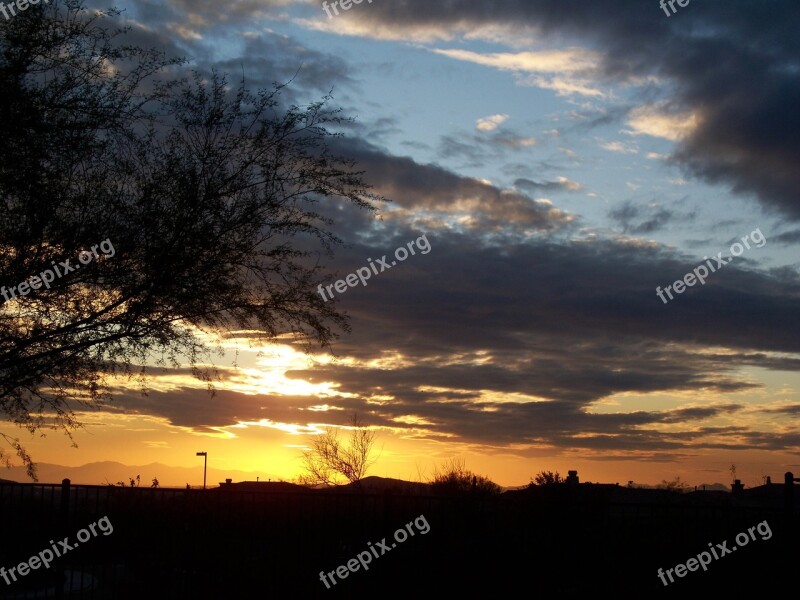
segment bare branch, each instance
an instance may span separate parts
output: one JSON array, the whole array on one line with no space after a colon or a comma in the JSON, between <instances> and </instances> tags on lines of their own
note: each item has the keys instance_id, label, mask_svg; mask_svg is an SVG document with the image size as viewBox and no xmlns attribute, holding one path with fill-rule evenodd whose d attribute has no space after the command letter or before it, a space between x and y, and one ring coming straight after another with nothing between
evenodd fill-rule
<instances>
[{"instance_id":1,"label":"bare branch","mask_svg":"<svg viewBox=\"0 0 800 600\"><path fill-rule=\"evenodd\" d=\"M370 429L359 420L357 414L353 414L350 423L351 434L348 443L344 446L339 439L339 431L335 428L326 428L325 432L312 440L312 448L302 455L307 475L302 479L315 485L335 485L341 477L352 483L358 483L366 474L369 468L376 460L372 455L376 432Z\"/></svg>"}]
</instances>

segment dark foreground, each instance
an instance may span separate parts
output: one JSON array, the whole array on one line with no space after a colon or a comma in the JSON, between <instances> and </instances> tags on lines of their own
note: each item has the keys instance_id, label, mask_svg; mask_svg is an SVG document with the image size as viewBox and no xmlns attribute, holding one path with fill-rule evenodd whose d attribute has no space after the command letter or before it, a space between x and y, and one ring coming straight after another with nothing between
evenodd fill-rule
<instances>
[{"instance_id":1,"label":"dark foreground","mask_svg":"<svg viewBox=\"0 0 800 600\"><path fill-rule=\"evenodd\" d=\"M277 595L301 598L364 598L366 594L417 595L501 596L519 591L559 598L584 598L608 590L620 597L671 597L693 592L747 594L796 588L796 572L800 551L797 486L763 486L737 496L716 492L682 494L587 484L511 492L490 498L471 493L448 497L402 493L300 491L287 486L267 491L134 489L103 486L0 484L0 563L10 584L0 576L0 598L263 598ZM13 566L17 581L8 575ZM50 559L56 549L63 555Z\"/></svg>"}]
</instances>

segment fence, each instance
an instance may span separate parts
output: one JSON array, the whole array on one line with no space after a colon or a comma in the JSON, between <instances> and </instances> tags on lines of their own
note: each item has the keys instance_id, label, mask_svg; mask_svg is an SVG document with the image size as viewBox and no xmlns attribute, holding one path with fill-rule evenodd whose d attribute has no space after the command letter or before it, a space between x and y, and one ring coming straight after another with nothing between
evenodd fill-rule
<instances>
[{"instance_id":1,"label":"fence","mask_svg":"<svg viewBox=\"0 0 800 600\"><path fill-rule=\"evenodd\" d=\"M491 573L500 580L512 581L537 563L543 571L562 578L536 587L561 594L595 589L568 576L575 568L597 580L619 571L620 564L627 565L626 578L648 586L653 565L669 565L672 558L702 551L707 542L724 540L766 518L779 538L768 550L783 548L798 534L792 501L796 487L787 482L785 501L751 506L728 499L721 503L688 502L687 495L670 503L617 501L615 494L590 495L591 487L574 490L563 487L537 494L520 491L489 497L472 494L455 497L308 490L300 492L176 489L73 485L67 479L60 485L32 484L0 484L0 566L13 567L67 536L73 541L78 530L106 516L114 527L113 534L95 537L55 561L50 569L38 569L10 585L0 580L0 599L53 598L227 597L246 598L288 592L316 596L325 591L317 574L345 563L372 542L391 537L394 531L422 513L431 525L431 532L408 542L364 576L347 581L351 591L380 593L388 584L397 589L397 574L411 572L437 578L444 573ZM602 545L603 551L587 557L587 545ZM768 563L777 559L752 552L752 559ZM473 593L477 583L451 582Z\"/></svg>"}]
</instances>

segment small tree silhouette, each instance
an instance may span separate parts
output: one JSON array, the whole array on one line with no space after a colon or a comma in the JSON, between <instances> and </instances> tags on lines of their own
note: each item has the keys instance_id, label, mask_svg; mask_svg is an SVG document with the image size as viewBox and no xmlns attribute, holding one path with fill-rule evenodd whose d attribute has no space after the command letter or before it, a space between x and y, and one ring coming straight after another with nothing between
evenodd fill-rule
<instances>
[{"instance_id":1,"label":"small tree silhouette","mask_svg":"<svg viewBox=\"0 0 800 600\"><path fill-rule=\"evenodd\" d=\"M434 471L433 477L430 483L434 491L445 494L451 494L472 493L490 495L500 493L501 488L487 477L476 474L466 468L463 459L455 458L446 462L441 469L437 467Z\"/></svg>"},{"instance_id":2,"label":"small tree silhouette","mask_svg":"<svg viewBox=\"0 0 800 600\"><path fill-rule=\"evenodd\" d=\"M540 471L531 481L531 483L529 487L534 485L543 486L548 486L565 483L565 480L560 476L559 472L545 471Z\"/></svg>"},{"instance_id":3,"label":"small tree silhouette","mask_svg":"<svg viewBox=\"0 0 800 600\"><path fill-rule=\"evenodd\" d=\"M327 428L323 434L314 438L311 449L303 453L304 464L307 473L299 478L302 483L308 485L334 485L343 477L351 483L357 483L364 477L368 469L375 461L372 455L376 432L368 429L358 418L355 413L350 422L351 433L349 442L346 446L339 440L337 428Z\"/></svg>"},{"instance_id":4,"label":"small tree silhouette","mask_svg":"<svg viewBox=\"0 0 800 600\"><path fill-rule=\"evenodd\" d=\"M122 481L117 482L117 485L121 487L140 487L140 475L137 475L135 479L133 478L129 478L129 485L127 485Z\"/></svg>"},{"instance_id":5,"label":"small tree silhouette","mask_svg":"<svg viewBox=\"0 0 800 600\"><path fill-rule=\"evenodd\" d=\"M685 482L681 481L681 477L677 476L671 481L662 480L661 484L657 486L658 488L673 492L680 493L685 492L689 485Z\"/></svg>"}]
</instances>

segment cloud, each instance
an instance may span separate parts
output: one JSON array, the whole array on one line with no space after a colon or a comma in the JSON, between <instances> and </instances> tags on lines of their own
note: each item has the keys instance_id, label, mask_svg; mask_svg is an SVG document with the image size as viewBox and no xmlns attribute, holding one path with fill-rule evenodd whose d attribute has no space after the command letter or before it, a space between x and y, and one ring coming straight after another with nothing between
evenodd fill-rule
<instances>
[{"instance_id":1,"label":"cloud","mask_svg":"<svg viewBox=\"0 0 800 600\"><path fill-rule=\"evenodd\" d=\"M541 77L533 77L520 80L524 83L544 89L555 91L558 96L562 96L579 95L593 97L602 97L606 95L597 88L591 86L587 80L571 79L560 77L553 77L549 78Z\"/></svg>"},{"instance_id":2,"label":"cloud","mask_svg":"<svg viewBox=\"0 0 800 600\"><path fill-rule=\"evenodd\" d=\"M393 156L362 140L348 138L332 146L341 154L354 159L365 172L365 180L374 186L377 192L393 200L392 209L385 216L408 223L426 219L440 227L456 227L470 231L477 236L495 232L504 232L508 235L524 234L536 231L556 231L570 226L575 217L551 205L536 201L515 190L502 189L477 179L460 176L437 165L421 164L408 157Z\"/></svg>"},{"instance_id":3,"label":"cloud","mask_svg":"<svg viewBox=\"0 0 800 600\"><path fill-rule=\"evenodd\" d=\"M597 68L599 60L598 56L590 51L579 49L541 51L537 52L501 53L482 54L466 50L452 49L433 49L435 53L459 60L466 61L503 70L518 71L529 73L549 73L554 74L579 73L593 71Z\"/></svg>"},{"instance_id":4,"label":"cloud","mask_svg":"<svg viewBox=\"0 0 800 600\"><path fill-rule=\"evenodd\" d=\"M652 106L634 108L629 115L628 123L631 128L631 135L648 135L674 141L682 140L690 136L697 130L700 120L696 113L671 114L664 112L663 108Z\"/></svg>"},{"instance_id":5,"label":"cloud","mask_svg":"<svg viewBox=\"0 0 800 600\"><path fill-rule=\"evenodd\" d=\"M762 274L732 263L701 288L690 289L665 310L654 291L656 286L686 273L697 264L697 256L676 256L655 245L574 236L508 235L485 224L520 219L541 232L554 225L543 206L532 213L517 213L522 196L505 195L491 186L365 146L359 149L381 191L395 190L401 210L411 207L418 220L411 225L388 214L380 224L353 219L346 230L355 232L330 266L334 272L347 273L425 233L432 252L414 257L340 296L340 307L351 315L352 332L334 344L339 360L286 371L286 378L315 385L330 383L334 392L326 396L225 392L210 399L189 385L141 397L130 392L114 404L120 409L164 416L175 424L203 432L242 421L291 424L300 432L319 422L342 423L353 410L368 416L370 423L411 437L455 441L493 447L519 446L604 451L622 457L641 452L669 456L703 447L785 449L800 446L796 436L764 434L753 423L726 430L728 416L740 412L740 403L723 398L758 387L742 368L800 371L800 326L795 318L800 276L789 272ZM597 412L597 404L621 394L658 394L702 402L666 410ZM420 214L476 211L477 231L434 226ZM651 213L627 208L618 215L633 227L642 227ZM241 381L232 368L222 372L223 381ZM461 204L463 197L483 193L480 202ZM312 409L324 404L334 409L324 413ZM331 207L340 220L349 216Z\"/></svg>"},{"instance_id":6,"label":"cloud","mask_svg":"<svg viewBox=\"0 0 800 600\"><path fill-rule=\"evenodd\" d=\"M609 216L621 225L624 233L637 234L650 234L663 229L676 218L673 212L657 206L653 205L646 207L637 206L632 201L626 201L610 211Z\"/></svg>"},{"instance_id":7,"label":"cloud","mask_svg":"<svg viewBox=\"0 0 800 600\"><path fill-rule=\"evenodd\" d=\"M609 151L618 153L629 154L634 154L638 153L638 147L634 145L630 144L626 144L619 141L609 142L600 144L600 147Z\"/></svg>"},{"instance_id":8,"label":"cloud","mask_svg":"<svg viewBox=\"0 0 800 600\"><path fill-rule=\"evenodd\" d=\"M345 20L350 33L379 36L389 33L393 39L485 39L510 45L539 45L531 51L481 53L460 49L434 49L440 55L534 78L530 83L558 89L560 79L580 83L581 78L638 87L650 103L628 113L632 133L670 139L678 144L673 159L698 178L712 184L728 184L739 194L756 196L766 207L780 210L791 219L800 219L800 201L796 193L800 186L800 137L794 133L800 130L800 80L797 76L800 17L794 0L773 0L768 11L756 3L738 0L704 10L684 11L678 20L665 18L663 13L636 0L601 3L591 0L575 0L567 11L556 1L509 0L487 12L484 4L467 0L433 3L426 0L406 0L402 3L376 3ZM562 92L581 93L562 86ZM590 84L585 92L597 89Z\"/></svg>"},{"instance_id":9,"label":"cloud","mask_svg":"<svg viewBox=\"0 0 800 600\"><path fill-rule=\"evenodd\" d=\"M435 53L455 59L503 70L519 73L518 83L556 91L558 95L565 96L576 94L585 96L604 97L603 92L591 86L591 74L596 73L600 57L589 51L580 49L554 50L531 52L482 54L465 50L433 49Z\"/></svg>"},{"instance_id":10,"label":"cloud","mask_svg":"<svg viewBox=\"0 0 800 600\"><path fill-rule=\"evenodd\" d=\"M511 132L503 132L499 135L495 136L495 141L509 148L514 149L524 148L533 146L537 144L536 138L520 136Z\"/></svg>"},{"instance_id":11,"label":"cloud","mask_svg":"<svg viewBox=\"0 0 800 600\"><path fill-rule=\"evenodd\" d=\"M181 16L181 22L193 24L204 27L212 27L220 23L246 23L267 16L277 16L288 6L297 2L297 0L232 0L225 5L225 10L220 10L220 4L212 0L165 0L153 2L150 7L154 8L160 5L170 9Z\"/></svg>"},{"instance_id":12,"label":"cloud","mask_svg":"<svg viewBox=\"0 0 800 600\"><path fill-rule=\"evenodd\" d=\"M270 88L273 82L292 82L284 91L290 97L301 98L310 94L326 94L335 86L353 89L357 86L351 67L340 57L308 48L292 37L267 32L244 38L242 54L229 59L205 64L205 68L210 70L212 66L231 75L244 73L248 85L252 88Z\"/></svg>"},{"instance_id":13,"label":"cloud","mask_svg":"<svg viewBox=\"0 0 800 600\"><path fill-rule=\"evenodd\" d=\"M537 145L537 141L534 137L521 135L505 128L501 128L479 134L462 132L444 135L441 138L438 151L439 156L443 158L465 158L470 161L469 166L474 167L483 166L488 159L503 159L508 151L520 151Z\"/></svg>"},{"instance_id":14,"label":"cloud","mask_svg":"<svg viewBox=\"0 0 800 600\"><path fill-rule=\"evenodd\" d=\"M794 230L786 232L771 237L770 241L780 245L794 245L800 242L800 230Z\"/></svg>"},{"instance_id":15,"label":"cloud","mask_svg":"<svg viewBox=\"0 0 800 600\"><path fill-rule=\"evenodd\" d=\"M494 130L508 119L508 115L504 114L498 114L476 120L476 128L481 131L492 131Z\"/></svg>"},{"instance_id":16,"label":"cloud","mask_svg":"<svg viewBox=\"0 0 800 600\"><path fill-rule=\"evenodd\" d=\"M518 179L514 182L514 186L533 193L544 191L579 191L583 189L582 185L563 176L559 176L553 181L538 182L523 178Z\"/></svg>"},{"instance_id":17,"label":"cloud","mask_svg":"<svg viewBox=\"0 0 800 600\"><path fill-rule=\"evenodd\" d=\"M356 409L378 425L428 439L451 439L490 446L524 445L607 451L618 457L672 458L695 448L799 448L796 433L766 434L750 424L731 425L724 420L742 409L727 397L759 387L742 367L799 371L800 360L777 355L800 353L800 328L795 317L800 278L792 268L762 274L733 262L704 286L690 289L665 310L653 290L699 264L698 257L674 254L651 242L621 236L610 240L580 234L574 216L525 192L571 190L580 185L564 177L517 179L511 190L406 157L394 156L365 141L348 137L334 141L333 150L355 159L376 191L394 199L378 223L351 207L321 202L320 215L333 218L348 243L329 266L344 274L426 232L433 249L340 296L341 308L351 314L352 333L336 342L337 361L288 372L287 377L310 382L332 382L340 392L329 396L221 391L213 398L199 397L197 388L183 386L143 397L129 393L120 398L119 409L162 415L176 424L200 431L241 422L291 423L306 428L323 418L337 422ZM654 74L670 88L670 102L597 111L587 127L627 120L633 134L657 136L677 143L676 159L697 177L758 194L764 204L791 212L797 210L797 131L796 16L791 4L776 0L770 9L735 1L725 11L688 11L679 25L637 2L601 3L578 0L568 12L557 2L508 1L488 15L484 4L455 0L446 4L407 0L402 3L377 3L336 20L336 27L399 36L443 39L468 30L480 35L529 28L543 33L536 43L563 44L566 37L577 37L593 48L480 54L456 50L435 51L445 57L512 72L522 81L567 94L593 95L598 80L630 84ZM355 86L352 70L340 57L309 49L292 38L268 33L248 35L221 65L234 72L240 64L258 82L281 79L304 63L298 83L302 91L319 91L332 82ZM163 34L157 39L171 49L197 48L223 25L208 17L214 7L184 3L151 7L150 22L186 23L183 38ZM487 153L521 152L535 141L498 123L495 129L452 135L452 156L469 156L465 148L478 138L476 161ZM684 217L657 205L642 207L630 203L617 206L610 215L627 234L647 234ZM624 394L665 394L691 400L673 409L598 412L598 404ZM233 3L231 18L248 19L281 3ZM639 151L634 143L608 142L604 149L631 154ZM789 244L800 238L791 231L776 237ZM222 376L228 381L241 376L226 369ZM214 63L201 52L202 69ZM141 27L135 35L156 39ZM388 132L391 121L374 127Z\"/></svg>"}]
</instances>

